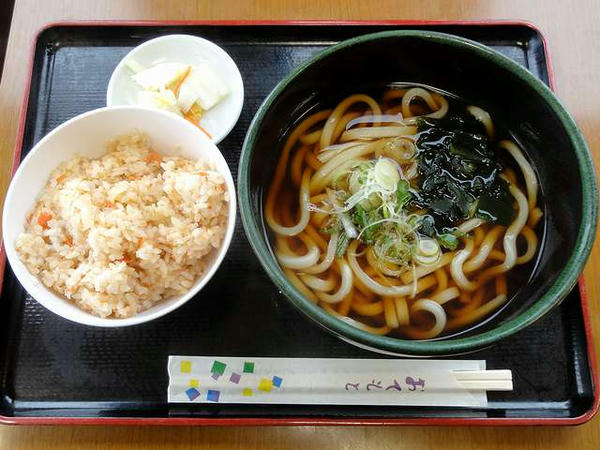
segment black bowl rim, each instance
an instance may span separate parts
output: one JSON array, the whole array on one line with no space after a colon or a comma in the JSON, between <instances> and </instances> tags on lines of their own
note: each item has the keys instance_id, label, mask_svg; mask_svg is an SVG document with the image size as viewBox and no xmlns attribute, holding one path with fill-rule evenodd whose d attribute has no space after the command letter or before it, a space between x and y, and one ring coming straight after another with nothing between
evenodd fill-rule
<instances>
[{"instance_id":1,"label":"black bowl rim","mask_svg":"<svg viewBox=\"0 0 600 450\"><path fill-rule=\"evenodd\" d=\"M460 37L443 33L419 30L391 30L359 36L336 44L322 51L294 69L276 85L260 106L250 125L243 145L238 172L238 192L242 222L248 239L261 264L275 284L295 307L327 330L357 345L378 351L417 356L427 356L466 353L492 345L514 334L537 321L562 301L575 285L591 251L597 224L597 186L594 165L586 143L574 120L550 89L527 70L503 55L482 44ZM563 125L575 152L582 181L582 217L574 250L553 285L529 308L518 316L486 332L467 337L451 338L444 340L408 340L377 335L359 329L330 314L304 297L287 279L272 254L261 230L262 225L255 219L251 205L250 178L250 165L257 136L257 129L276 98L312 64L342 49L366 42L389 38L417 38L468 51L513 73L522 82L532 88L551 109Z\"/></svg>"}]
</instances>

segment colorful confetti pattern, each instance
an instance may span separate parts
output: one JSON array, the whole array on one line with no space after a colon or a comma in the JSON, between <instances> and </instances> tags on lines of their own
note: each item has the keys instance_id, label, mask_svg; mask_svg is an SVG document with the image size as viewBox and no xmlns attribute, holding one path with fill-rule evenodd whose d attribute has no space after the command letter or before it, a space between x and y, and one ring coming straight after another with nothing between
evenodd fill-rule
<instances>
[{"instance_id":1,"label":"colorful confetti pattern","mask_svg":"<svg viewBox=\"0 0 600 450\"><path fill-rule=\"evenodd\" d=\"M215 360L213 364L211 369L211 373L221 375L223 375L227 366L226 364L219 361Z\"/></svg>"},{"instance_id":2,"label":"colorful confetti pattern","mask_svg":"<svg viewBox=\"0 0 600 450\"><path fill-rule=\"evenodd\" d=\"M274 374L271 378L261 377L258 382L254 381L253 388L240 386L242 395L248 397L255 395L255 390L267 394L274 388L281 388L284 379ZM255 362L251 361L245 361L242 367L229 367L230 373L227 374L228 381L233 384L238 385L244 380L245 376L251 376L250 380L252 380L255 372ZM197 378L190 378L188 383L189 387L185 392L190 401L202 398L202 393L200 389L200 380ZM210 370L210 377L217 381L228 372L228 368L227 364L215 359ZM206 402L219 402L222 392L216 389L207 389L205 393ZM192 370L192 362L185 360L180 362L180 372L183 374L190 374ZM246 386L249 384L246 379Z\"/></svg>"},{"instance_id":3,"label":"colorful confetti pattern","mask_svg":"<svg viewBox=\"0 0 600 450\"><path fill-rule=\"evenodd\" d=\"M220 395L220 391L216 390L208 390L207 393L207 398L206 396L207 401L214 402L218 402L219 400Z\"/></svg>"},{"instance_id":4,"label":"colorful confetti pattern","mask_svg":"<svg viewBox=\"0 0 600 450\"><path fill-rule=\"evenodd\" d=\"M196 389L192 387L186 390L186 394L190 400L191 402L200 396L200 392Z\"/></svg>"}]
</instances>

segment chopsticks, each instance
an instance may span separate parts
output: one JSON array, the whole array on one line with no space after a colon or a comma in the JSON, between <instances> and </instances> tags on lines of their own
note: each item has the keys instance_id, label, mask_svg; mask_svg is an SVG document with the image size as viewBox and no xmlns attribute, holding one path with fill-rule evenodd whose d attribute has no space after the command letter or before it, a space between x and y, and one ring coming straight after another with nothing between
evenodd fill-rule
<instances>
[{"instance_id":1,"label":"chopsticks","mask_svg":"<svg viewBox=\"0 0 600 450\"><path fill-rule=\"evenodd\" d=\"M486 370L464 371L459 371L455 370L453 372L457 381L465 388L471 390L504 391L511 391L513 388L512 374L511 370Z\"/></svg>"},{"instance_id":2,"label":"chopsticks","mask_svg":"<svg viewBox=\"0 0 600 450\"><path fill-rule=\"evenodd\" d=\"M487 394L493 391L511 391L513 387L512 370L485 370L485 360L429 360L383 359L309 358L284 358L201 356L176 356L169 356L169 383L168 398L171 403L214 402L217 394L221 403L255 403L322 405L385 405L487 407ZM249 364L252 370L248 372L243 371Z\"/></svg>"}]
</instances>

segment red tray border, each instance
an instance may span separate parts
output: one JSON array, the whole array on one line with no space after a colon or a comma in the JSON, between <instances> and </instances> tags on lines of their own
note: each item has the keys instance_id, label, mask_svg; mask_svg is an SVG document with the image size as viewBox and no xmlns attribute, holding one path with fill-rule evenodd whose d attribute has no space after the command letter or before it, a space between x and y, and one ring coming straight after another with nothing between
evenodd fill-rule
<instances>
[{"instance_id":1,"label":"red tray border","mask_svg":"<svg viewBox=\"0 0 600 450\"><path fill-rule=\"evenodd\" d=\"M297 426L334 425L353 426L376 425L453 426L483 426L578 425L589 421L598 411L600 404L600 395L597 388L598 382L597 366L585 281L582 273L578 281L587 344L589 362L591 370L594 398L592 406L587 412L577 417L569 418L345 418L341 419L292 417L274 418L125 418L99 417L13 417L0 415L0 424L19 425L174 425L178 426L201 425L224 426ZM247 20L166 20L92 20L90 21L59 21L47 23L36 32L31 44L27 75L27 80L20 109L19 124L14 151L12 172L13 176L20 161L36 46L39 36L48 29L58 26L138 26L195 25L233 26L250 25L337 25L381 25L398 26L415 25L419 26L442 25L488 26L493 25L515 25L528 27L537 33L541 38L546 59L550 89L555 90L555 79L546 37L538 27L530 22L518 20L514 21L498 20L458 21L396 20ZM0 274L4 273L6 258L0 237ZM2 289L3 277L0 277L0 293Z\"/></svg>"}]
</instances>

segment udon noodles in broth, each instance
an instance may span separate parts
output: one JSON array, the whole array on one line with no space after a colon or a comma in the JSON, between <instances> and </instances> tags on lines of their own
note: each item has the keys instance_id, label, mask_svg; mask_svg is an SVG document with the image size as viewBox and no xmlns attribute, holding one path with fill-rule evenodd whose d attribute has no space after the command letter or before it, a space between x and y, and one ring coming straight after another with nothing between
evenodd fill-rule
<instances>
[{"instance_id":1,"label":"udon noodles in broth","mask_svg":"<svg viewBox=\"0 0 600 450\"><path fill-rule=\"evenodd\" d=\"M468 105L424 87L404 87L388 89L379 102L365 94L350 95L335 106L309 115L289 135L282 150L265 203L265 219L274 236L275 255L291 283L308 299L347 323L372 333L416 339L430 339L475 325L503 306L508 298L507 273L535 258L538 244L535 228L543 213L538 204L538 184L535 173L521 149L511 140L499 139L490 114L477 106Z\"/></svg>"}]
</instances>

